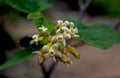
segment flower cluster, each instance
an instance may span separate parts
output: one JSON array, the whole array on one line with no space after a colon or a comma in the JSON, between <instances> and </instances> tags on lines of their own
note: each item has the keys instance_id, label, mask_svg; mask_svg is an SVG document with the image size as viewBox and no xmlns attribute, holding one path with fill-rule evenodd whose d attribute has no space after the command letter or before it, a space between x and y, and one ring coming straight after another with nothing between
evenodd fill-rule
<instances>
[{"instance_id":1,"label":"flower cluster","mask_svg":"<svg viewBox=\"0 0 120 78\"><path fill-rule=\"evenodd\" d=\"M34 39L32 40L31 40L30 44L34 44L34 42L37 46L38 44L38 42L41 41L41 42L46 40L47 42L41 49L40 51L37 51L33 53L38 53L39 57L39 62L42 63L48 58L50 57L53 58L54 62L55 61L58 59L65 64L69 65L73 63L72 62L68 56L68 53L70 53L74 56L79 59L80 57L80 55L75 48L71 46L66 43L66 40L73 38L79 37L79 35L77 35L78 31L77 28L74 27L74 23L73 22L65 21L63 22L62 20L58 20L57 22L55 34L54 35L50 35L49 32L48 28L47 28L43 26L42 26L39 28L37 28L41 30L41 33L39 34L37 34L32 37Z\"/></svg>"}]
</instances>

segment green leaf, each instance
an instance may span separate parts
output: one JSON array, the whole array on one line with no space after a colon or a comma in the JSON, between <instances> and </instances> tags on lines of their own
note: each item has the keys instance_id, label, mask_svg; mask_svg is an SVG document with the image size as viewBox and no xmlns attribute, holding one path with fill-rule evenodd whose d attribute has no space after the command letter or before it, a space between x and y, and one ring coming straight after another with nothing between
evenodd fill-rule
<instances>
[{"instance_id":1,"label":"green leaf","mask_svg":"<svg viewBox=\"0 0 120 78\"><path fill-rule=\"evenodd\" d=\"M107 25L103 24L91 24L90 26L86 25L83 24L76 20L70 19L69 20L69 21L73 21L75 23L75 27L79 28L78 29L78 33L80 37L78 38L79 40L84 42L88 44L96 47L102 49L108 49L109 48L114 44L120 43L120 34L117 33L114 29Z\"/></svg>"},{"instance_id":2,"label":"green leaf","mask_svg":"<svg viewBox=\"0 0 120 78\"><path fill-rule=\"evenodd\" d=\"M48 7L49 9L51 5L49 4L48 3L46 0L5 0L8 5L15 9L24 13L38 12L44 11L48 9Z\"/></svg>"},{"instance_id":3,"label":"green leaf","mask_svg":"<svg viewBox=\"0 0 120 78\"><path fill-rule=\"evenodd\" d=\"M34 45L30 46L25 49L19 51L15 53L9 57L8 58L8 59L5 63L0 66L0 71L15 65L23 62L33 57L34 55L36 55L31 52L37 51L41 49L42 45L36 46L32 46Z\"/></svg>"},{"instance_id":4,"label":"green leaf","mask_svg":"<svg viewBox=\"0 0 120 78\"><path fill-rule=\"evenodd\" d=\"M55 28L51 21L48 17L46 17L40 13L38 12L34 12L36 13L30 13L27 17L28 19L32 19L37 29L43 25L43 26L47 27L50 31L51 34L54 34L55 30ZM38 30L39 32L41 31L39 30Z\"/></svg>"}]
</instances>

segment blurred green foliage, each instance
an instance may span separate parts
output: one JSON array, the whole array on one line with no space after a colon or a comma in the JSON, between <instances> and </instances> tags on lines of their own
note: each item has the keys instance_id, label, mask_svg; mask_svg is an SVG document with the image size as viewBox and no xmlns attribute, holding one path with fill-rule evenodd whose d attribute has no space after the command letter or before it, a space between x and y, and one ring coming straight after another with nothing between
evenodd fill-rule
<instances>
[{"instance_id":1,"label":"blurred green foliage","mask_svg":"<svg viewBox=\"0 0 120 78\"><path fill-rule=\"evenodd\" d=\"M67 19L74 22L76 27L78 28L78 32L80 33L78 33L80 37L79 36L79 40L84 42L95 47L102 49L106 49L110 48L113 44L117 44L120 43L120 34L116 32L113 28L107 25L103 24L96 24L86 25L77 20L71 19Z\"/></svg>"},{"instance_id":2,"label":"blurred green foliage","mask_svg":"<svg viewBox=\"0 0 120 78\"><path fill-rule=\"evenodd\" d=\"M120 34L117 33L114 29L109 26L102 24L93 24L89 26L78 21L79 20L70 19L66 19L73 22L74 22L76 28L77 26L78 30L78 35L81 36L77 39L88 44L96 47L102 49L107 49L111 47L114 44L120 43ZM0 2L0 6L5 6L1 3L4 3L21 12L29 14L28 15L28 19L32 19L37 29L43 25L49 29L51 34L54 34L55 32L55 25L52 24L50 19L43 16L40 12L44 11L50 7L50 5L45 1L47 0L1 0ZM0 70L2 70L11 66L21 63L30 58L34 56L34 54L32 54L33 51L40 50L43 45L39 44L41 45L33 47L32 45L31 45L24 49L16 53L9 57L8 58L8 59L4 64L0 66ZM119 6L120 0L114 0L115 2L114 4L113 0L94 0L94 4L97 5L104 6L104 7L108 12L109 15L119 15L120 13Z\"/></svg>"},{"instance_id":3,"label":"blurred green foliage","mask_svg":"<svg viewBox=\"0 0 120 78\"><path fill-rule=\"evenodd\" d=\"M51 34L54 34L55 30L55 28L52 23L50 19L51 18L46 17L42 14L38 12L34 12L36 13L30 13L27 17L27 18L32 20L39 32L41 31L38 29L38 28L42 26L42 25L48 28L49 29Z\"/></svg>"},{"instance_id":4,"label":"blurred green foliage","mask_svg":"<svg viewBox=\"0 0 120 78\"><path fill-rule=\"evenodd\" d=\"M98 5L102 7L106 10L108 15L113 16L118 16L116 15L120 16L120 0L93 0L93 3L94 5Z\"/></svg>"},{"instance_id":5,"label":"blurred green foliage","mask_svg":"<svg viewBox=\"0 0 120 78\"><path fill-rule=\"evenodd\" d=\"M5 0L5 2L13 8L24 13L38 12L41 12L47 10L49 8L50 8L51 5L45 0Z\"/></svg>"},{"instance_id":6,"label":"blurred green foliage","mask_svg":"<svg viewBox=\"0 0 120 78\"><path fill-rule=\"evenodd\" d=\"M22 13L28 13L37 12L41 12L45 11L51 7L51 3L50 5L46 0L0 0L0 11L1 9L0 15L6 14L7 13L11 10L12 12L12 10L21 12Z\"/></svg>"},{"instance_id":7,"label":"blurred green foliage","mask_svg":"<svg viewBox=\"0 0 120 78\"><path fill-rule=\"evenodd\" d=\"M23 62L33 57L35 54L33 53L32 52L40 50L43 45L39 44L39 46L34 45L30 45L26 48L18 51L16 52L12 55L7 58L8 59L5 63L0 66L0 71L15 65Z\"/></svg>"},{"instance_id":8,"label":"blurred green foliage","mask_svg":"<svg viewBox=\"0 0 120 78\"><path fill-rule=\"evenodd\" d=\"M92 4L95 7L95 9L97 9L97 11L99 11L101 13L101 10L99 11L99 8L102 9L102 11L105 11L105 15L107 15L107 16L120 16L120 0L93 0ZM95 10L92 10L93 9L93 7L91 8L91 11L95 11ZM83 0L83 2L87 1L87 0ZM95 12L92 12L95 13ZM98 9L97 8L98 8Z\"/></svg>"},{"instance_id":9,"label":"blurred green foliage","mask_svg":"<svg viewBox=\"0 0 120 78\"><path fill-rule=\"evenodd\" d=\"M31 53L31 49L30 51L27 47L26 49L24 49L20 51L18 51L18 52L14 54L9 57L8 58L8 59L5 63L0 66L0 70L2 70L14 65L21 63L24 61L25 61L34 56L35 55Z\"/></svg>"}]
</instances>

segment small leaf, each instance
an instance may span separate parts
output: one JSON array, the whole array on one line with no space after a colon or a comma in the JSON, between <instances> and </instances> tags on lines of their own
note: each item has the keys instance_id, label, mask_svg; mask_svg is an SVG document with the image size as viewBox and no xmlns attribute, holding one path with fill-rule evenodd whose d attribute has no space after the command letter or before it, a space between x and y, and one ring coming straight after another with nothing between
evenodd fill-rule
<instances>
[{"instance_id":1,"label":"small leaf","mask_svg":"<svg viewBox=\"0 0 120 78\"><path fill-rule=\"evenodd\" d=\"M83 24L76 20L70 19L69 20L69 21L73 21L75 24L75 25L78 29L78 35L81 37L78 38L79 40L84 42L88 44L96 47L102 49L108 49L109 48L114 44L120 43L120 34L115 31L114 29L107 25L103 24L93 24L89 26Z\"/></svg>"},{"instance_id":2,"label":"small leaf","mask_svg":"<svg viewBox=\"0 0 120 78\"><path fill-rule=\"evenodd\" d=\"M40 30L38 28L42 26L43 24L43 26L48 28L49 29L51 34L54 34L55 30L55 28L49 18L44 16L40 13L38 12L34 12L36 13L30 13L27 17L28 19L32 19L35 25L38 30L39 32Z\"/></svg>"},{"instance_id":3,"label":"small leaf","mask_svg":"<svg viewBox=\"0 0 120 78\"><path fill-rule=\"evenodd\" d=\"M30 46L25 49L19 51L15 53L9 57L8 58L8 59L5 63L0 66L0 71L15 65L23 62L33 57L35 54L31 53L34 51L37 51L41 49L42 45L37 46L31 45L33 46Z\"/></svg>"},{"instance_id":4,"label":"small leaf","mask_svg":"<svg viewBox=\"0 0 120 78\"><path fill-rule=\"evenodd\" d=\"M15 9L24 13L38 12L44 11L50 7L52 5L48 4L49 3L45 0L5 0L8 5Z\"/></svg>"}]
</instances>

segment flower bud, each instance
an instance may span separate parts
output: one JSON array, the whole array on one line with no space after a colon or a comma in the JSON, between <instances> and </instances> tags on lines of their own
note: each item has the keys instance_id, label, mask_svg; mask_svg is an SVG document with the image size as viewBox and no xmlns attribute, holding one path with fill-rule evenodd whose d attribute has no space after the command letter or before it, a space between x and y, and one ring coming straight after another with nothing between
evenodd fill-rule
<instances>
[{"instance_id":1,"label":"flower bud","mask_svg":"<svg viewBox=\"0 0 120 78\"><path fill-rule=\"evenodd\" d=\"M64 54L62 54L61 58L60 56L60 61L61 61L65 64L69 65L72 64L68 56Z\"/></svg>"},{"instance_id":2,"label":"flower bud","mask_svg":"<svg viewBox=\"0 0 120 78\"><path fill-rule=\"evenodd\" d=\"M67 45L67 47L70 53L78 59L80 58L80 53L73 47L69 45Z\"/></svg>"},{"instance_id":3,"label":"flower bud","mask_svg":"<svg viewBox=\"0 0 120 78\"><path fill-rule=\"evenodd\" d=\"M47 53L49 50L49 46L45 45L45 47L44 45L41 51L43 52L41 53Z\"/></svg>"},{"instance_id":4,"label":"flower bud","mask_svg":"<svg viewBox=\"0 0 120 78\"><path fill-rule=\"evenodd\" d=\"M45 60L45 59L43 56L39 56L39 63L42 64Z\"/></svg>"},{"instance_id":5,"label":"flower bud","mask_svg":"<svg viewBox=\"0 0 120 78\"><path fill-rule=\"evenodd\" d=\"M61 52L64 54L67 54L68 50L67 51L67 47L63 47Z\"/></svg>"}]
</instances>

